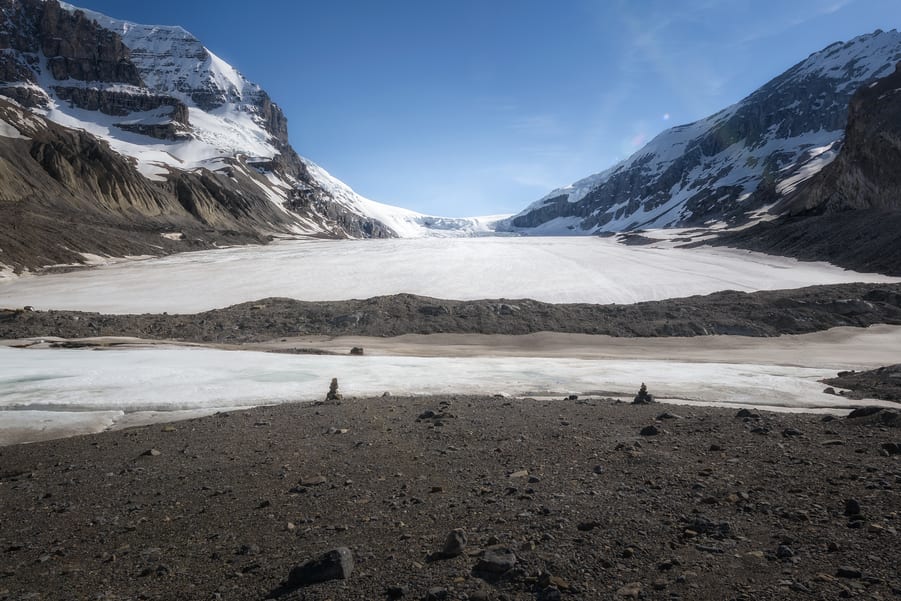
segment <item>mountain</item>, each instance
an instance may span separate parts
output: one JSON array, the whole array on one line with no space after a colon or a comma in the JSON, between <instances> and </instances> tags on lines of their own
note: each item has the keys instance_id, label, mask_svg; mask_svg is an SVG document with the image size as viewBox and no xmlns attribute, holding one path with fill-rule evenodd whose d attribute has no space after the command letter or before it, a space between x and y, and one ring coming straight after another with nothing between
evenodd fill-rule
<instances>
[{"instance_id":1,"label":"mountain","mask_svg":"<svg viewBox=\"0 0 901 601\"><path fill-rule=\"evenodd\" d=\"M157 254L236 243L261 242L274 236L379 237L435 235L467 235L488 229L485 222L475 219L441 219L370 201L295 152L288 142L287 117L262 88L251 82L181 27L139 25L51 0L0 0L0 217L0 264L19 270L58 264L81 263L95 255L111 256Z\"/></svg>"},{"instance_id":2,"label":"mountain","mask_svg":"<svg viewBox=\"0 0 901 601\"><path fill-rule=\"evenodd\" d=\"M901 276L901 145L901 61L892 74L861 88L851 100L844 142L836 159L790 193L773 209L780 217L741 231L722 234L714 243L813 260L825 260L857 271L874 271Z\"/></svg>"},{"instance_id":3,"label":"mountain","mask_svg":"<svg viewBox=\"0 0 901 601\"><path fill-rule=\"evenodd\" d=\"M843 43L835 43L805 59L737 103L705 119L666 130L626 160L606 170L552 192L499 225L499 229L534 234L584 234L679 226L739 225L757 217L835 159L842 141L851 97L859 88L891 73L901 58L901 33L877 31Z\"/></svg>"}]
</instances>

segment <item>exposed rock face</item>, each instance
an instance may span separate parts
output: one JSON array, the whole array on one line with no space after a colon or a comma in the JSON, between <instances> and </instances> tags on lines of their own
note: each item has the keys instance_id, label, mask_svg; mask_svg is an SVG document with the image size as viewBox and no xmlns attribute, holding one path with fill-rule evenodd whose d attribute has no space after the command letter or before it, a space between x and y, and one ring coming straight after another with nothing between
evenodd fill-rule
<instances>
[{"instance_id":1,"label":"exposed rock face","mask_svg":"<svg viewBox=\"0 0 901 601\"><path fill-rule=\"evenodd\" d=\"M901 275L901 246L898 242L901 229L901 90L901 67L891 75L859 90L851 102L844 145L837 159L783 200L773 211L786 213L777 220L762 223L747 230L722 236L716 243L793 256L808 260L827 260L851 269Z\"/></svg>"},{"instance_id":2,"label":"exposed rock face","mask_svg":"<svg viewBox=\"0 0 901 601\"><path fill-rule=\"evenodd\" d=\"M170 119L184 125L189 125L189 116L188 109L183 102L169 96L141 93L131 93L113 90L64 86L54 86L53 90L59 99L71 102L75 106L83 110L98 111L107 115L118 116L126 116L133 112L154 110L164 106L171 107Z\"/></svg>"},{"instance_id":3,"label":"exposed rock face","mask_svg":"<svg viewBox=\"0 0 901 601\"><path fill-rule=\"evenodd\" d=\"M845 141L838 158L799 190L787 198L783 208L788 214L829 213L860 209L901 209L901 62L899 62L893 74L858 90L850 104Z\"/></svg>"},{"instance_id":4,"label":"exposed rock face","mask_svg":"<svg viewBox=\"0 0 901 601\"><path fill-rule=\"evenodd\" d=\"M179 27L142 26L62 5L55 0L0 0L0 124L9 135L0 135L0 215L9 235L0 232L0 263L18 270L83 260L82 252L105 255L156 254L208 246L217 242L263 242L272 234L301 233L333 237L383 237L396 235L389 227L366 215L311 175L308 165L289 145L286 117L266 93L204 47L198 39ZM67 129L48 120L62 113L66 124L83 122L79 131ZM99 138L87 133L96 122L108 133ZM154 150L158 139L172 141L163 153ZM181 235L160 237L173 231Z\"/></svg>"},{"instance_id":5,"label":"exposed rock face","mask_svg":"<svg viewBox=\"0 0 901 601\"><path fill-rule=\"evenodd\" d=\"M890 73L901 56L901 33L877 31L845 43L836 43L802 61L737 104L700 121L666 130L627 160L606 171L554 191L504 224L505 229L544 233L589 233L657 227L701 225L714 221L740 224L753 212L771 204L833 159L842 137L851 95L860 87Z\"/></svg>"},{"instance_id":6,"label":"exposed rock face","mask_svg":"<svg viewBox=\"0 0 901 601\"><path fill-rule=\"evenodd\" d=\"M56 80L74 79L84 81L98 81L122 83L140 86L142 82L136 66L131 62L129 50L118 35L100 27L80 11L71 12L64 10L56 0L0 0L0 10L8 22L0 36L0 49L9 49L24 54L4 53L0 68L0 73L5 81L30 80L36 66L35 55L40 51L47 59L47 66Z\"/></svg>"}]
</instances>

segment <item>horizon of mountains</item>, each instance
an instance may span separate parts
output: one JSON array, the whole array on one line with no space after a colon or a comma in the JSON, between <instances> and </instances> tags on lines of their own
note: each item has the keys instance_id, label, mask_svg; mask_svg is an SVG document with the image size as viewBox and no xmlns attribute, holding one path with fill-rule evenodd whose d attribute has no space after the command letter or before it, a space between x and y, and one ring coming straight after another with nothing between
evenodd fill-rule
<instances>
[{"instance_id":1,"label":"horizon of mountains","mask_svg":"<svg viewBox=\"0 0 901 601\"><path fill-rule=\"evenodd\" d=\"M450 236L507 233L534 235L602 234L671 227L727 229L768 226L770 246L753 236L731 237L732 244L808 258L824 258L856 268L898 269L887 227L901 203L883 161L896 161L897 140L882 134L898 128L895 87L876 97L865 91L893 74L901 58L901 33L877 31L817 51L740 101L705 119L666 130L625 161L549 194L506 219L436 217L366 199L290 147L285 115L267 93L203 46L201 42L181 27L137 25L52 0L0 0L0 173L0 220L9 226L0 231L0 263L16 271L85 261L93 256L156 255L227 244L263 242L274 237L305 235L336 238ZM779 243L778 228L788 218L797 233L799 220L848 210L889 212L878 219L857 223L863 233L875 226L879 242L865 258L848 258L835 251L833 241L809 257L803 253L817 246L813 238L794 248ZM856 101L855 156L868 156L869 167L864 174L847 155L845 129ZM820 219L817 241L842 239L842 219L826 227ZM873 127L867 120L876 113L889 121ZM840 188L846 200L836 201L829 192ZM884 145L878 154L864 152L873 145ZM829 166L830 180L816 177Z\"/></svg>"}]
</instances>

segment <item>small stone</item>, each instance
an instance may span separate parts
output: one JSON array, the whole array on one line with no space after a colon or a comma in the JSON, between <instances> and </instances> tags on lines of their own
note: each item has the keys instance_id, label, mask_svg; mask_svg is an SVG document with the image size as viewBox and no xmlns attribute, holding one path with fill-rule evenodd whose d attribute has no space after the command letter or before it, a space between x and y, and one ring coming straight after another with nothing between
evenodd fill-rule
<instances>
[{"instance_id":1,"label":"small stone","mask_svg":"<svg viewBox=\"0 0 901 601\"><path fill-rule=\"evenodd\" d=\"M840 566L836 572L836 576L843 578L854 579L858 579L862 577L862 572L858 569L853 567L847 566Z\"/></svg>"},{"instance_id":2,"label":"small stone","mask_svg":"<svg viewBox=\"0 0 901 601\"><path fill-rule=\"evenodd\" d=\"M429 589L424 597L424 601L442 601L448 598L449 594L447 588L438 587L434 587Z\"/></svg>"},{"instance_id":3,"label":"small stone","mask_svg":"<svg viewBox=\"0 0 901 601\"><path fill-rule=\"evenodd\" d=\"M409 587L404 585L400 585L398 586L390 586L385 589L386 596L390 599L399 599L409 594Z\"/></svg>"},{"instance_id":4,"label":"small stone","mask_svg":"<svg viewBox=\"0 0 901 601\"><path fill-rule=\"evenodd\" d=\"M467 542L467 537L465 532L463 529L457 528L448 533L440 555L446 558L451 558L456 557L464 553Z\"/></svg>"},{"instance_id":5,"label":"small stone","mask_svg":"<svg viewBox=\"0 0 901 601\"><path fill-rule=\"evenodd\" d=\"M152 448L147 450L142 453L143 456L150 456L154 457L162 455L160 451L154 448Z\"/></svg>"},{"instance_id":6,"label":"small stone","mask_svg":"<svg viewBox=\"0 0 901 601\"><path fill-rule=\"evenodd\" d=\"M517 559L513 551L505 546L498 545L486 548L475 568L476 572L485 572L497 574L505 573L516 565Z\"/></svg>"},{"instance_id":7,"label":"small stone","mask_svg":"<svg viewBox=\"0 0 901 601\"><path fill-rule=\"evenodd\" d=\"M553 586L550 586L543 589L538 593L537 598L538 601L561 601L562 597L561 590Z\"/></svg>"},{"instance_id":8,"label":"small stone","mask_svg":"<svg viewBox=\"0 0 901 601\"><path fill-rule=\"evenodd\" d=\"M339 547L301 565L294 567L289 574L286 585L291 588L296 588L307 585L332 580L349 578L354 568L354 561L351 551L345 547Z\"/></svg>"},{"instance_id":9,"label":"small stone","mask_svg":"<svg viewBox=\"0 0 901 601\"><path fill-rule=\"evenodd\" d=\"M852 498L850 498L845 501L844 516L857 516L861 515L861 506L859 501Z\"/></svg>"},{"instance_id":10,"label":"small stone","mask_svg":"<svg viewBox=\"0 0 901 601\"><path fill-rule=\"evenodd\" d=\"M587 532L592 530L600 526L600 523L596 521L588 521L586 522L582 522L577 525L577 529L580 531Z\"/></svg>"},{"instance_id":11,"label":"small stone","mask_svg":"<svg viewBox=\"0 0 901 601\"><path fill-rule=\"evenodd\" d=\"M657 436L660 432L658 428L652 425L648 425L641 429L639 433L642 436Z\"/></svg>"},{"instance_id":12,"label":"small stone","mask_svg":"<svg viewBox=\"0 0 901 601\"><path fill-rule=\"evenodd\" d=\"M783 559L787 559L795 556L795 552L788 546L783 544L778 546L776 553L777 558Z\"/></svg>"},{"instance_id":13,"label":"small stone","mask_svg":"<svg viewBox=\"0 0 901 601\"><path fill-rule=\"evenodd\" d=\"M160 430L163 432L168 433L175 432L176 430L175 426L170 425L166 425Z\"/></svg>"},{"instance_id":14,"label":"small stone","mask_svg":"<svg viewBox=\"0 0 901 601\"><path fill-rule=\"evenodd\" d=\"M352 347L350 351L350 355L359 356L360 356L364 355L364 351L363 347Z\"/></svg>"},{"instance_id":15,"label":"small stone","mask_svg":"<svg viewBox=\"0 0 901 601\"><path fill-rule=\"evenodd\" d=\"M529 473L527 470L520 470L514 472L509 475L509 478L523 478L528 477Z\"/></svg>"},{"instance_id":16,"label":"small stone","mask_svg":"<svg viewBox=\"0 0 901 601\"><path fill-rule=\"evenodd\" d=\"M786 438L792 437L801 436L802 433L798 430L793 428L787 428L782 431L782 436Z\"/></svg>"},{"instance_id":17,"label":"small stone","mask_svg":"<svg viewBox=\"0 0 901 601\"><path fill-rule=\"evenodd\" d=\"M843 440L839 439L831 439L821 442L822 446L833 446L844 445L845 443Z\"/></svg>"},{"instance_id":18,"label":"small stone","mask_svg":"<svg viewBox=\"0 0 901 601\"><path fill-rule=\"evenodd\" d=\"M901 443L888 442L882 444L881 448L887 456L901 455Z\"/></svg>"},{"instance_id":19,"label":"small stone","mask_svg":"<svg viewBox=\"0 0 901 601\"><path fill-rule=\"evenodd\" d=\"M641 583L633 582L634 583L629 583L623 586L616 591L616 596L637 599L641 597L642 588Z\"/></svg>"},{"instance_id":20,"label":"small stone","mask_svg":"<svg viewBox=\"0 0 901 601\"><path fill-rule=\"evenodd\" d=\"M750 419L757 419L761 416L748 409L744 408L739 410L736 414L735 418Z\"/></svg>"},{"instance_id":21,"label":"small stone","mask_svg":"<svg viewBox=\"0 0 901 601\"><path fill-rule=\"evenodd\" d=\"M305 477L301 478L300 483L301 486L317 486L327 483L327 478L322 475L315 475L313 476Z\"/></svg>"},{"instance_id":22,"label":"small stone","mask_svg":"<svg viewBox=\"0 0 901 601\"><path fill-rule=\"evenodd\" d=\"M674 420L685 419L680 415L673 413L667 411L660 414L655 419L659 421L668 420Z\"/></svg>"},{"instance_id":23,"label":"small stone","mask_svg":"<svg viewBox=\"0 0 901 601\"><path fill-rule=\"evenodd\" d=\"M593 469L593 473L596 474L602 474L605 472L605 468L601 465L595 465Z\"/></svg>"}]
</instances>

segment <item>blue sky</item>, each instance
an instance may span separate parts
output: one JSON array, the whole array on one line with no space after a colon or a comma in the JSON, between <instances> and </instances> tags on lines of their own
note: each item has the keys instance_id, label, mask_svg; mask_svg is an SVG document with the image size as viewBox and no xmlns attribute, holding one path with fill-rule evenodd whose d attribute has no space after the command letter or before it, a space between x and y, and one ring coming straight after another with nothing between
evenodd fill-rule
<instances>
[{"instance_id":1,"label":"blue sky","mask_svg":"<svg viewBox=\"0 0 901 601\"><path fill-rule=\"evenodd\" d=\"M556 187L610 167L664 129L701 118L735 102L797 62L829 44L875 30L897 28L901 17L898 0L457 0L333 0L329 2L278 0L252 4L245 1L155 0L151 2L112 0L77 0L73 3L116 17L149 24L178 24L195 34L206 46L267 90L288 116L291 142L298 152L318 163L368 198L433 214L460 216L516 212Z\"/></svg>"}]
</instances>

